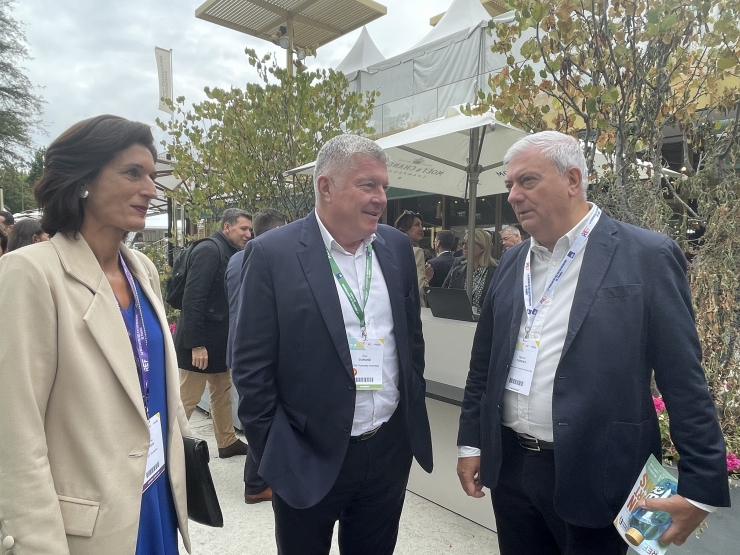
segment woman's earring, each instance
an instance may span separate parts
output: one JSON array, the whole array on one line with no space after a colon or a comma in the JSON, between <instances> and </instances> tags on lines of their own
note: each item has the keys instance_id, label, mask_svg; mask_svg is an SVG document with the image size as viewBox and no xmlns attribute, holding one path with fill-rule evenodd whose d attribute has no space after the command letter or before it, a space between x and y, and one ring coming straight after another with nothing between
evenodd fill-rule
<instances>
[{"instance_id":1,"label":"woman's earring","mask_svg":"<svg viewBox=\"0 0 740 555\"><path fill-rule=\"evenodd\" d=\"M89 191L85 188L83 188L80 194L80 197L84 199L88 197L89 193Z\"/></svg>"}]
</instances>

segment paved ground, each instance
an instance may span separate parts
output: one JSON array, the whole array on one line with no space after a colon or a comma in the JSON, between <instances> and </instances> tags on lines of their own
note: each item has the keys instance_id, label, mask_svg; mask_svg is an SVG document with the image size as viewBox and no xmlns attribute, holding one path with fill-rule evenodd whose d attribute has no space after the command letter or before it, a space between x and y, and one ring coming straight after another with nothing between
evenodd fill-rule
<instances>
[{"instance_id":1,"label":"paved ground","mask_svg":"<svg viewBox=\"0 0 740 555\"><path fill-rule=\"evenodd\" d=\"M223 529L206 527L190 522L190 532L194 555L214 554L225 555L269 555L276 554L272 508L270 504L245 505L243 495L243 471L244 457L235 457L223 460L218 458L211 422L208 416L197 408L190 421L193 434L208 440L211 457L210 467L223 511L225 524ZM406 500L401 522L396 555L474 554L479 555L499 555L495 533L407 491ZM338 555L336 532L331 554Z\"/></svg>"}]
</instances>

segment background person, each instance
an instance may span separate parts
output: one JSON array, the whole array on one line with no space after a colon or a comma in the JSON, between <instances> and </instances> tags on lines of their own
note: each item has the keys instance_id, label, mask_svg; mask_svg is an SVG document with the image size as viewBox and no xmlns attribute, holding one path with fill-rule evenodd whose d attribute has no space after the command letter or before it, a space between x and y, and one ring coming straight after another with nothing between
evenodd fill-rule
<instances>
[{"instance_id":1,"label":"background person","mask_svg":"<svg viewBox=\"0 0 740 555\"><path fill-rule=\"evenodd\" d=\"M7 232L4 226L0 224L0 257L4 255L7 250L8 240Z\"/></svg>"},{"instance_id":2,"label":"background person","mask_svg":"<svg viewBox=\"0 0 740 555\"><path fill-rule=\"evenodd\" d=\"M644 501L650 510L669 511L674 522L660 538L662 544L682 544L706 516L709 506L729 506L725 444L701 365L701 350L694 322L684 257L678 245L666 236L613 220L586 199L588 168L578 139L551 130L519 139L506 153L508 200L530 239L513 248L499 267L479 318L460 418L458 474L466 494L481 498L483 485L491 488L501 555L556 554L624 555L628 547L612 524L650 454L661 457L661 438L650 385L653 375L669 412L672 438L680 456L677 496Z\"/></svg>"},{"instance_id":3,"label":"background person","mask_svg":"<svg viewBox=\"0 0 740 555\"><path fill-rule=\"evenodd\" d=\"M417 270L418 287L423 301L424 297L424 287L428 285L425 273L425 268L426 264L423 249L418 246L424 235L423 223L420 215L406 209L396 220L394 227L407 235L412 244L414 257Z\"/></svg>"},{"instance_id":4,"label":"background person","mask_svg":"<svg viewBox=\"0 0 740 555\"><path fill-rule=\"evenodd\" d=\"M148 203L157 196L154 183L156 151L149 126L106 114L80 122L63 133L47 148L44 173L33 190L43 214L42 225L53 238L35 247L16 250L0 259L0 306L13 314L24 315L3 330L0 352L0 513L3 534L15 537L14 553L34 555L100 554L113 555L177 555L177 527L189 552L183 436L189 430L179 398L176 358L162 302L157 270L147 257L126 248L122 241L127 232L144 229ZM144 486L146 469L162 468L154 481ZM163 459L148 457L151 437Z\"/></svg>"},{"instance_id":5,"label":"background person","mask_svg":"<svg viewBox=\"0 0 740 555\"><path fill-rule=\"evenodd\" d=\"M434 244L436 255L437 256L429 260L425 268L425 277L430 287L441 287L455 261L453 253L457 239L451 230L442 230L436 233Z\"/></svg>"},{"instance_id":6,"label":"background person","mask_svg":"<svg viewBox=\"0 0 740 555\"><path fill-rule=\"evenodd\" d=\"M443 287L450 288L465 289L466 285L468 260L472 260L473 272L472 306L479 311L489 287L498 263L492 256L492 239L490 234L482 229L475 229L475 241L471 252L467 233L462 242L463 256L460 263L456 264L449 272L443 283Z\"/></svg>"},{"instance_id":7,"label":"background person","mask_svg":"<svg viewBox=\"0 0 740 555\"><path fill-rule=\"evenodd\" d=\"M8 252L12 251L25 246L49 240L49 235L43 231L40 220L32 218L24 218L14 225L8 239L8 244L7 248Z\"/></svg>"},{"instance_id":8,"label":"background person","mask_svg":"<svg viewBox=\"0 0 740 555\"><path fill-rule=\"evenodd\" d=\"M231 395L232 381L226 362L226 356L229 332L229 308L224 286L225 272L230 258L244 247L252 234L252 215L243 210L228 207L223 213L219 231L214 232L208 240L198 243L191 251L182 303L182 310L177 323L174 338L180 370L180 392L186 416L189 420L208 383L210 395L210 411L220 459L247 454L247 445L236 437L233 424Z\"/></svg>"},{"instance_id":9,"label":"background person","mask_svg":"<svg viewBox=\"0 0 740 555\"><path fill-rule=\"evenodd\" d=\"M425 403L424 354L416 271L408 238L391 227L377 224L387 203L388 176L385 153L374 142L355 134L335 136L320 149L315 168L316 209L307 217L266 233L248 244L242 276L241 300L233 353L233 375L240 397L239 413L260 473L272 489L278 551L282 555L329 554L334 525L338 520L340 553L390 555L394 549L413 455L427 472L432 468L431 438Z\"/></svg>"},{"instance_id":10,"label":"background person","mask_svg":"<svg viewBox=\"0 0 740 555\"><path fill-rule=\"evenodd\" d=\"M9 212L2 210L0 213L0 227L4 227L7 235L11 231L14 225L14 219L13 215Z\"/></svg>"},{"instance_id":11,"label":"background person","mask_svg":"<svg viewBox=\"0 0 740 555\"><path fill-rule=\"evenodd\" d=\"M238 313L241 284L241 274L245 251L241 250L232 256L227 267L225 278L226 292L229 304L229 315L230 323L227 350L227 365L231 368L231 353L236 331L236 324ZM245 490L245 503L253 504L272 500L272 491L264 480L259 476L257 465L252 452L248 452L245 462L244 474ZM270 230L287 224L287 217L280 211L268 208L256 213L253 218L253 232L256 237Z\"/></svg>"},{"instance_id":12,"label":"background person","mask_svg":"<svg viewBox=\"0 0 740 555\"><path fill-rule=\"evenodd\" d=\"M501 243L504 248L504 252L514 246L522 242L522 240L520 231L514 226L504 225L501 229L500 237L501 239Z\"/></svg>"}]
</instances>

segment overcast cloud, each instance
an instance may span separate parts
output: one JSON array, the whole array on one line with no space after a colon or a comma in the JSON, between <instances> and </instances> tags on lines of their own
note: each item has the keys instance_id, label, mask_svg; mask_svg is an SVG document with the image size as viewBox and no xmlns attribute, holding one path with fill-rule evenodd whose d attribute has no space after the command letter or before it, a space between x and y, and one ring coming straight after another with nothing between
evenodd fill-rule
<instances>
[{"instance_id":1,"label":"overcast cloud","mask_svg":"<svg viewBox=\"0 0 740 555\"><path fill-rule=\"evenodd\" d=\"M48 135L37 133L34 138L39 146L45 146L73 123L98 114L109 113L155 125L155 119L168 117L166 113L158 111L158 83L154 53L154 46L173 50L173 79L175 96L185 96L188 105L205 100L204 87L243 87L248 82L256 80L256 74L247 61L243 48L249 46L259 53L276 52L280 63L284 63L284 51L265 41L195 18L195 9L206 0L126 0L121 2L106 0L22 0L15 5L13 17L24 23L32 60L25 62L28 76L46 102L44 116ZM406 51L431 30L429 18L447 9L453 0L380 0L387 8L387 15L369 24L368 31L380 50L387 58ZM305 60L309 68L334 67L342 60L359 36L359 29L320 48L317 57Z\"/></svg>"}]
</instances>

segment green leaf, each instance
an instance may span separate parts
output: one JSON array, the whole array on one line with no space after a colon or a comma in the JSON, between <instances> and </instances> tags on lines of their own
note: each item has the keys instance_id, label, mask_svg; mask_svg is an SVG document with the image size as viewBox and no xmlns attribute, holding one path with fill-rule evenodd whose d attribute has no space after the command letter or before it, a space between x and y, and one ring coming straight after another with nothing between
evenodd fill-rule
<instances>
[{"instance_id":1,"label":"green leaf","mask_svg":"<svg viewBox=\"0 0 740 555\"><path fill-rule=\"evenodd\" d=\"M730 69L737 65L737 59L733 56L728 56L726 57L722 57L717 60L717 68L722 71Z\"/></svg>"},{"instance_id":2,"label":"green leaf","mask_svg":"<svg viewBox=\"0 0 740 555\"><path fill-rule=\"evenodd\" d=\"M616 87L604 92L601 96L602 102L609 104L615 104L619 97L619 92Z\"/></svg>"},{"instance_id":3,"label":"green leaf","mask_svg":"<svg viewBox=\"0 0 740 555\"><path fill-rule=\"evenodd\" d=\"M586 101L586 111L588 114L592 114L598 112L598 108L596 99L592 98L588 98Z\"/></svg>"},{"instance_id":4,"label":"green leaf","mask_svg":"<svg viewBox=\"0 0 740 555\"><path fill-rule=\"evenodd\" d=\"M676 25L677 21L677 16L674 12L660 21L659 26L660 31L664 32L667 31Z\"/></svg>"},{"instance_id":5,"label":"green leaf","mask_svg":"<svg viewBox=\"0 0 740 555\"><path fill-rule=\"evenodd\" d=\"M530 38L521 45L520 51L521 55L525 57L531 57L537 50L537 43L535 38Z\"/></svg>"},{"instance_id":6,"label":"green leaf","mask_svg":"<svg viewBox=\"0 0 740 555\"><path fill-rule=\"evenodd\" d=\"M538 22L542 20L543 16L543 3L537 2L531 7L531 15L532 19Z\"/></svg>"}]
</instances>

